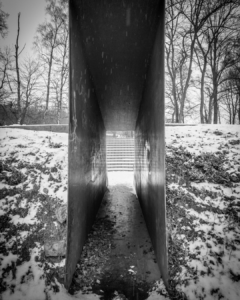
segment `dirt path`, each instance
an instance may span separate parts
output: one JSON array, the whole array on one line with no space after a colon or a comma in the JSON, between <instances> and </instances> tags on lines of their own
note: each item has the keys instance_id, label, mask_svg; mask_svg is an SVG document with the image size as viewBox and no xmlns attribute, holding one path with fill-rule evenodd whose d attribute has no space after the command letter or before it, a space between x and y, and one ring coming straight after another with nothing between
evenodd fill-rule
<instances>
[{"instance_id":1,"label":"dirt path","mask_svg":"<svg viewBox=\"0 0 240 300\"><path fill-rule=\"evenodd\" d=\"M103 299L113 299L114 295L118 294L119 299L146 299L148 294L149 289L154 282L160 278L160 275L151 243L139 203L132 186L133 174L128 172L119 176L115 176L110 171L109 176L109 189L106 193L99 211L96 220L85 247L77 273L75 281L76 282L89 284L89 278L92 278L91 283L93 292L102 295ZM98 253L94 253L94 244L98 249ZM116 177L120 181L114 181ZM123 183L121 177L125 179ZM88 268L84 269L87 264Z\"/></svg>"}]
</instances>

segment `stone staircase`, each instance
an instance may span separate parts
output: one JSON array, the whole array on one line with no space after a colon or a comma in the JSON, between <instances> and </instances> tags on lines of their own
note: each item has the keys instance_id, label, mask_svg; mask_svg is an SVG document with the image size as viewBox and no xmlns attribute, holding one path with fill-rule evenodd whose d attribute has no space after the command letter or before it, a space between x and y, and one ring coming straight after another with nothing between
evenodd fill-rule
<instances>
[{"instance_id":1,"label":"stone staircase","mask_svg":"<svg viewBox=\"0 0 240 300\"><path fill-rule=\"evenodd\" d=\"M110 171L133 171L134 167L135 154L134 151L134 138L116 137L107 136L106 139L106 150L107 170Z\"/></svg>"}]
</instances>

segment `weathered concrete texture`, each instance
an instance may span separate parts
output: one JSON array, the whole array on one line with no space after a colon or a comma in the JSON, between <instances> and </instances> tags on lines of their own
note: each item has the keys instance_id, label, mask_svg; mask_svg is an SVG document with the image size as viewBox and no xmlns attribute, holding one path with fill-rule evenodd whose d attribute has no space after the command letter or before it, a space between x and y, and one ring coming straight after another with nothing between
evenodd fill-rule
<instances>
[{"instance_id":1,"label":"weathered concrete texture","mask_svg":"<svg viewBox=\"0 0 240 300\"><path fill-rule=\"evenodd\" d=\"M8 128L23 129L27 130L44 131L57 132L64 133L68 133L68 129L69 127L68 125L56 124L39 124L35 125L18 125L4 126L0 127L1 128Z\"/></svg>"},{"instance_id":2,"label":"weathered concrete texture","mask_svg":"<svg viewBox=\"0 0 240 300\"><path fill-rule=\"evenodd\" d=\"M165 169L164 171L165 161L164 110L164 19L164 1L160 1L158 10L159 26L148 72L142 101L140 106L135 135L135 182L137 194L142 208L149 232L152 240L162 277L167 285L168 275L167 257L166 236L166 218L165 195Z\"/></svg>"},{"instance_id":3,"label":"weathered concrete texture","mask_svg":"<svg viewBox=\"0 0 240 300\"><path fill-rule=\"evenodd\" d=\"M97 211L103 195L106 181L105 136L105 128L109 130L134 130L136 125L137 138L136 143L137 147L136 154L137 158L136 185L140 201L152 241L155 248L160 269L166 284L167 276L167 263L165 221L164 158L164 13L164 0L131 0L127 1L117 0L70 0L69 4L70 16L70 107L69 150L69 188L68 211L68 236L65 285L68 289L88 231Z\"/></svg>"},{"instance_id":4,"label":"weathered concrete texture","mask_svg":"<svg viewBox=\"0 0 240 300\"><path fill-rule=\"evenodd\" d=\"M104 121L105 126L107 130L134 130L138 113L139 106L141 99L148 66L157 30L157 9L159 0L130 0L126 1L118 0L70 0L70 6L79 20L78 37L83 41L83 46L86 57L96 90L97 96Z\"/></svg>"},{"instance_id":5,"label":"weathered concrete texture","mask_svg":"<svg viewBox=\"0 0 240 300\"><path fill-rule=\"evenodd\" d=\"M104 125L96 96L95 90L88 68L82 46L82 42L79 35L79 22L78 13L73 6L72 0L70 3L70 99L70 113L69 136L69 168L68 205L68 221L67 242L65 287L69 288L75 268L87 236L99 207L106 188L106 155L105 151L106 145L105 139L106 133Z\"/></svg>"}]
</instances>

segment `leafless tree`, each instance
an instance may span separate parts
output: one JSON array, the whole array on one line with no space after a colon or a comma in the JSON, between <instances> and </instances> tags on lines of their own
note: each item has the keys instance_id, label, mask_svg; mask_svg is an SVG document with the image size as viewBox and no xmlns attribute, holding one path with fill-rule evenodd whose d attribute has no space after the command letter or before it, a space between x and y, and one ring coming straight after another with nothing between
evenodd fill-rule
<instances>
[{"instance_id":1,"label":"leafless tree","mask_svg":"<svg viewBox=\"0 0 240 300\"><path fill-rule=\"evenodd\" d=\"M20 124L23 124L24 122L30 106L35 106L38 101L39 103L41 96L41 94L39 88L39 81L40 77L39 66L38 62L37 62L30 58L26 58L21 65L21 90L22 94L21 95L21 113Z\"/></svg>"},{"instance_id":2,"label":"leafless tree","mask_svg":"<svg viewBox=\"0 0 240 300\"><path fill-rule=\"evenodd\" d=\"M56 53L54 59L54 79L52 80L52 84L55 95L54 97L56 102L57 108L57 123L59 124L60 122L61 114L64 103L65 104L67 105L66 97L68 94L68 84L69 62L69 38L68 23L66 23L62 26L61 30L61 34L59 36L59 45L56 49ZM65 99L65 103L64 102Z\"/></svg>"},{"instance_id":3,"label":"leafless tree","mask_svg":"<svg viewBox=\"0 0 240 300\"><path fill-rule=\"evenodd\" d=\"M193 69L195 50L199 37L204 29L204 27L209 19L224 7L234 1L227 0L223 1L223 0L218 1L216 0L210 2L206 0L169 0L166 11L167 18L166 27L166 59L167 71L172 90L172 101L174 105L175 121L180 123L183 122L184 116L184 110L188 92L193 79Z\"/></svg>"},{"instance_id":4,"label":"leafless tree","mask_svg":"<svg viewBox=\"0 0 240 300\"><path fill-rule=\"evenodd\" d=\"M9 15L2 10L2 2L0 2L0 35L3 37L5 37L7 33L8 28L7 23L7 19Z\"/></svg>"},{"instance_id":5,"label":"leafless tree","mask_svg":"<svg viewBox=\"0 0 240 300\"><path fill-rule=\"evenodd\" d=\"M180 62L179 56L183 55L183 52L181 50L181 44L182 40L181 35L179 31L181 22L181 15L179 11L179 3L175 0L169 0L166 11L166 40L165 44L166 62L167 73L166 80L166 93L170 102L168 105L173 107L172 116L172 122L179 122L179 110L180 98L179 100L180 92L180 85L179 80L180 74L180 70L183 64L184 56Z\"/></svg>"},{"instance_id":6,"label":"leafless tree","mask_svg":"<svg viewBox=\"0 0 240 300\"><path fill-rule=\"evenodd\" d=\"M239 11L239 7L236 7L235 4L230 4L223 7L217 12L212 16L208 20L210 36L212 40L212 43L209 54L209 63L211 71L210 76L212 86L213 108L213 121L215 125L218 121L219 103L221 97L221 85L227 80L225 75L229 68L234 64L234 60L228 55L232 48L238 31L235 20L236 20L235 13Z\"/></svg>"},{"instance_id":7,"label":"leafless tree","mask_svg":"<svg viewBox=\"0 0 240 300\"><path fill-rule=\"evenodd\" d=\"M0 48L0 104L3 108L5 110L4 106L8 104L5 102L8 98L11 92L10 77L11 64L12 60L12 55L10 47L5 47L4 49ZM9 15L2 10L2 2L0 2L0 34L3 39L6 36L8 32L7 19Z\"/></svg>"},{"instance_id":8,"label":"leafless tree","mask_svg":"<svg viewBox=\"0 0 240 300\"><path fill-rule=\"evenodd\" d=\"M226 59L233 61L233 64L232 64L224 78L225 79L224 83L224 87L222 88L223 94L223 103L224 107L228 114L228 118L229 122L234 122L240 124L240 50L239 52L240 46L240 34L239 31L237 37L234 42L234 43L231 48L231 52L227 53L228 58Z\"/></svg>"},{"instance_id":9,"label":"leafless tree","mask_svg":"<svg viewBox=\"0 0 240 300\"><path fill-rule=\"evenodd\" d=\"M2 50L0 48L0 103L2 103L2 105L9 96L12 91L10 75L12 67L11 66L12 60L13 58L11 50L9 47L7 47Z\"/></svg>"},{"instance_id":10,"label":"leafless tree","mask_svg":"<svg viewBox=\"0 0 240 300\"><path fill-rule=\"evenodd\" d=\"M20 78L19 61L19 57L21 53L20 51L19 53L19 44L20 26L20 13L18 13L18 20L17 35L15 47L15 60L16 72L17 94L17 111L18 113L17 122L20 123L21 117L21 82Z\"/></svg>"},{"instance_id":11,"label":"leafless tree","mask_svg":"<svg viewBox=\"0 0 240 300\"><path fill-rule=\"evenodd\" d=\"M51 78L52 74L56 48L61 44L61 40L60 35L61 37L62 27L66 25L67 19L67 5L68 1L64 0L46 0L47 4L46 9L46 13L48 20L38 26L37 33L35 38L34 45L44 66L47 70L46 83L46 95L45 114L49 107L50 92L51 86Z\"/></svg>"},{"instance_id":12,"label":"leafless tree","mask_svg":"<svg viewBox=\"0 0 240 300\"><path fill-rule=\"evenodd\" d=\"M220 98L219 91L219 87L223 81L223 76L226 71L231 65L232 61L228 60L228 63L225 57L227 52L227 48L229 48L233 41L236 34L236 23L234 20L237 11L237 7L236 3L229 3L223 6L208 18L208 19L197 37L197 44L195 48L196 59L201 74L200 85L200 115L201 123L212 123L212 115L214 111L214 124L219 120L217 115L219 110L218 106L218 102ZM208 95L209 100L207 105L205 99L205 95ZM205 6L205 10L209 10L209 5Z\"/></svg>"},{"instance_id":13,"label":"leafless tree","mask_svg":"<svg viewBox=\"0 0 240 300\"><path fill-rule=\"evenodd\" d=\"M238 115L240 107L240 96L233 81L231 80L224 83L225 91L223 101L223 108L227 113L227 120L229 124L235 124L239 123Z\"/></svg>"}]
</instances>

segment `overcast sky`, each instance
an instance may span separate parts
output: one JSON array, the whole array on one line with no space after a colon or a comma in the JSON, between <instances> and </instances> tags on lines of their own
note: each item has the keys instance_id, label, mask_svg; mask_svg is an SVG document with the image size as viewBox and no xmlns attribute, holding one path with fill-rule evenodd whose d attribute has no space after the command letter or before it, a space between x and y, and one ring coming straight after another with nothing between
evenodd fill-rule
<instances>
[{"instance_id":1,"label":"overcast sky","mask_svg":"<svg viewBox=\"0 0 240 300\"><path fill-rule=\"evenodd\" d=\"M21 13L20 22L20 37L19 42L20 50L26 44L24 51L22 54L23 56L27 56L27 54L32 55L32 48L33 38L36 32L37 26L44 21L45 17L45 8L46 4L45 0L0 0L2 3L2 10L10 15L7 20L8 28L8 34L3 40L0 36L0 42L1 46L10 46L14 47L16 39L17 33L17 16L19 12Z\"/></svg>"}]
</instances>

